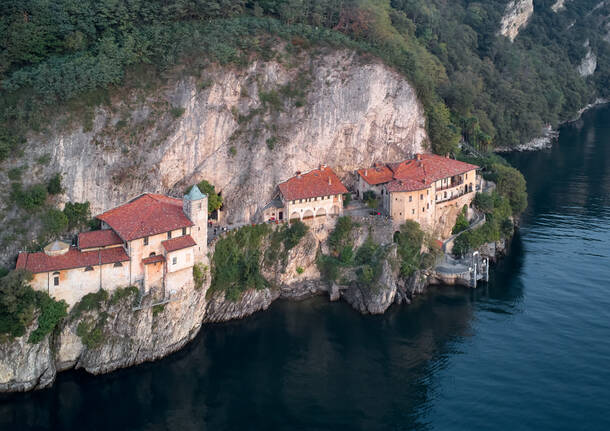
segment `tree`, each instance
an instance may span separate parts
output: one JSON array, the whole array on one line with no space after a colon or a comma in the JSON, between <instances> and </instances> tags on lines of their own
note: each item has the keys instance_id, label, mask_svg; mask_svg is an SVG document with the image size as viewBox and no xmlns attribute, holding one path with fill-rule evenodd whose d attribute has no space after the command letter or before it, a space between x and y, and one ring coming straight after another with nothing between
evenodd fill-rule
<instances>
[{"instance_id":1,"label":"tree","mask_svg":"<svg viewBox=\"0 0 610 431\"><path fill-rule=\"evenodd\" d=\"M88 222L90 218L90 204L88 201L83 203L75 202L66 202L63 212L67 219L69 229L73 229L85 226Z\"/></svg>"},{"instance_id":2,"label":"tree","mask_svg":"<svg viewBox=\"0 0 610 431\"><path fill-rule=\"evenodd\" d=\"M497 189L499 194L508 198L513 214L514 215L519 215L527 208L527 200L526 183L524 177L517 169L499 164L494 164L493 166L497 183Z\"/></svg>"},{"instance_id":3,"label":"tree","mask_svg":"<svg viewBox=\"0 0 610 431\"><path fill-rule=\"evenodd\" d=\"M68 219L65 214L61 211L56 209L49 209L46 213L43 219L43 224L46 234L51 236L55 236L65 232L68 227Z\"/></svg>"},{"instance_id":4,"label":"tree","mask_svg":"<svg viewBox=\"0 0 610 431\"><path fill-rule=\"evenodd\" d=\"M206 180L203 180L197 184L200 191L206 194L208 198L208 214L210 214L216 210L220 209L222 205L223 201L221 196L215 192L215 186L210 183Z\"/></svg>"},{"instance_id":5,"label":"tree","mask_svg":"<svg viewBox=\"0 0 610 431\"><path fill-rule=\"evenodd\" d=\"M61 182L62 181L62 177L61 173L57 173L50 179L48 184L47 186L47 190L50 195L56 195L61 193L64 191Z\"/></svg>"},{"instance_id":6,"label":"tree","mask_svg":"<svg viewBox=\"0 0 610 431\"><path fill-rule=\"evenodd\" d=\"M32 274L24 270L17 269L0 279L0 334L7 334L12 337L18 337L24 334L27 326L32 322L34 315L36 299L35 293L28 283L32 280Z\"/></svg>"},{"instance_id":7,"label":"tree","mask_svg":"<svg viewBox=\"0 0 610 431\"><path fill-rule=\"evenodd\" d=\"M417 222L410 220L408 220L401 226L399 231L395 233L394 239L398 244L398 254L401 259L401 274L404 276L410 276L413 272L419 268L421 261L421 250L424 238L424 233Z\"/></svg>"}]
</instances>

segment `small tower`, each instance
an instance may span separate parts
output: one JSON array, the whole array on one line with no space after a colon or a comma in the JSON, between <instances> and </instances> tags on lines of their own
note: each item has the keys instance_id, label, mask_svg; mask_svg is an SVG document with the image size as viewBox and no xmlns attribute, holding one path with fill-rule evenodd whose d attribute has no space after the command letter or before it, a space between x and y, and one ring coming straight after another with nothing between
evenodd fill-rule
<instances>
[{"instance_id":1,"label":"small tower","mask_svg":"<svg viewBox=\"0 0 610 431\"><path fill-rule=\"evenodd\" d=\"M208 212L208 197L200 191L197 185L194 185L189 192L183 198L183 210L185 214L194 224L191 229L191 235L197 244L195 247L195 262L201 262L207 258L207 234Z\"/></svg>"}]
</instances>

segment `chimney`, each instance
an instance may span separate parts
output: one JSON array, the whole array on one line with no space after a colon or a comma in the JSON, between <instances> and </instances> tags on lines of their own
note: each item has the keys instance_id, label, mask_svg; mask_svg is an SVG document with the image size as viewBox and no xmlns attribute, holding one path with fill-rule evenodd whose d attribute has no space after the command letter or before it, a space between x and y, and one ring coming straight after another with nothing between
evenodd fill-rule
<instances>
[{"instance_id":1,"label":"chimney","mask_svg":"<svg viewBox=\"0 0 610 431\"><path fill-rule=\"evenodd\" d=\"M324 171L324 169L328 166L325 164L321 164L320 166L320 170L323 171Z\"/></svg>"},{"instance_id":2,"label":"chimney","mask_svg":"<svg viewBox=\"0 0 610 431\"><path fill-rule=\"evenodd\" d=\"M331 185L332 185L332 181L330 175L328 178L328 184Z\"/></svg>"},{"instance_id":3,"label":"chimney","mask_svg":"<svg viewBox=\"0 0 610 431\"><path fill-rule=\"evenodd\" d=\"M416 160L420 161L421 159L422 161L422 155L418 153L417 155L416 153Z\"/></svg>"},{"instance_id":4,"label":"chimney","mask_svg":"<svg viewBox=\"0 0 610 431\"><path fill-rule=\"evenodd\" d=\"M296 174L297 178L301 178L301 171L296 171Z\"/></svg>"},{"instance_id":5,"label":"chimney","mask_svg":"<svg viewBox=\"0 0 610 431\"><path fill-rule=\"evenodd\" d=\"M364 171L364 176L367 176L368 172L368 171L366 168Z\"/></svg>"}]
</instances>

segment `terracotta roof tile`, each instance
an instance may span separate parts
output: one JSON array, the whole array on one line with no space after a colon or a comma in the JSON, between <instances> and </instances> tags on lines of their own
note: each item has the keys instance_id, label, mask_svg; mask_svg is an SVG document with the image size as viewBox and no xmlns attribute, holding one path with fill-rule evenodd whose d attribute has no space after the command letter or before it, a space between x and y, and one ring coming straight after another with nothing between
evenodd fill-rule
<instances>
[{"instance_id":1,"label":"terracotta roof tile","mask_svg":"<svg viewBox=\"0 0 610 431\"><path fill-rule=\"evenodd\" d=\"M394 180L386 184L386 189L390 192L406 192L422 190L429 188L429 184L425 184L417 181L406 179L403 180Z\"/></svg>"},{"instance_id":2,"label":"terracotta roof tile","mask_svg":"<svg viewBox=\"0 0 610 431\"><path fill-rule=\"evenodd\" d=\"M402 184L395 184L391 186L398 189L389 191L410 191L408 190L397 190L404 187L413 190L418 190L422 189L412 181L426 186L424 188L428 187L437 180L454 176L459 175L478 168L478 166L448 158L432 154L422 154L414 159L410 159L396 163L391 163L381 168L378 167L367 169L367 176L364 176L365 169L358 170L359 175L370 184L376 184L389 183L393 180L403 180Z\"/></svg>"},{"instance_id":3,"label":"terracotta roof tile","mask_svg":"<svg viewBox=\"0 0 610 431\"><path fill-rule=\"evenodd\" d=\"M319 169L313 170L307 173L293 177L279 185L280 192L286 200L293 200L341 194L348 192L332 169L326 167Z\"/></svg>"},{"instance_id":4,"label":"terracotta roof tile","mask_svg":"<svg viewBox=\"0 0 610 431\"><path fill-rule=\"evenodd\" d=\"M162 241L163 246L167 252L170 252L197 245L193 238L189 235L184 235L182 236Z\"/></svg>"},{"instance_id":5,"label":"terracotta roof tile","mask_svg":"<svg viewBox=\"0 0 610 431\"><path fill-rule=\"evenodd\" d=\"M83 252L72 246L65 254L56 256L49 256L43 252L31 253L22 252L18 255L17 268L25 269L33 273L38 273L55 271L99 265L99 263L104 264L129 261L129 258L122 247L118 247L87 252Z\"/></svg>"},{"instance_id":6,"label":"terracotta roof tile","mask_svg":"<svg viewBox=\"0 0 610 431\"><path fill-rule=\"evenodd\" d=\"M119 236L111 229L104 229L106 230L101 230L86 232L79 233L78 238L78 245L80 249L94 248L99 247L103 247L107 246L112 245L122 244L123 242Z\"/></svg>"},{"instance_id":7,"label":"terracotta roof tile","mask_svg":"<svg viewBox=\"0 0 610 431\"><path fill-rule=\"evenodd\" d=\"M385 183L391 181L393 178L393 173L386 165L379 167L374 167L366 169L361 169L357 171L358 173L364 181L371 185L376 185Z\"/></svg>"},{"instance_id":8,"label":"terracotta roof tile","mask_svg":"<svg viewBox=\"0 0 610 431\"><path fill-rule=\"evenodd\" d=\"M164 262L165 261L165 257L162 255L154 255L156 256L151 256L147 258L142 259L142 263L147 264L151 264L155 263Z\"/></svg>"},{"instance_id":9,"label":"terracotta roof tile","mask_svg":"<svg viewBox=\"0 0 610 431\"><path fill-rule=\"evenodd\" d=\"M153 194L144 194L128 203L98 215L97 218L108 224L123 240L128 241L194 225L183 212L182 200L161 195Z\"/></svg>"}]
</instances>

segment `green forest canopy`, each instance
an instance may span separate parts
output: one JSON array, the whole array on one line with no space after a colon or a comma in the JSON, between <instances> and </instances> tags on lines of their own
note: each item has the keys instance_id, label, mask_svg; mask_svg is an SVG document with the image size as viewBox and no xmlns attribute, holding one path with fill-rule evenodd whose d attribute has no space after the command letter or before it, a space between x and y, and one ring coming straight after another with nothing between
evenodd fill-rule
<instances>
[{"instance_id":1,"label":"green forest canopy","mask_svg":"<svg viewBox=\"0 0 610 431\"><path fill-rule=\"evenodd\" d=\"M610 97L610 44L604 40L604 17L610 16L610 4L606 3L591 13L599 0L567 1L566 10L555 14L550 7L556 0L535 1L536 10L528 26L513 43L496 35L507 0L483 0L479 2L434 0L39 0L4 0L0 5L0 161L21 143L26 132L44 127L39 121L41 108L122 85L128 68L143 64L151 65L162 71L179 63L195 52L208 61L245 65L253 55L267 56L272 45L264 40L267 34L287 40L351 48L375 54L404 74L414 84L425 107L433 150L442 153L454 150L461 135L477 146L513 146L539 134L543 126L568 119L580 108L596 97ZM585 54L584 43L588 40L598 59L598 72L588 79L581 78L575 69Z\"/></svg>"}]
</instances>

